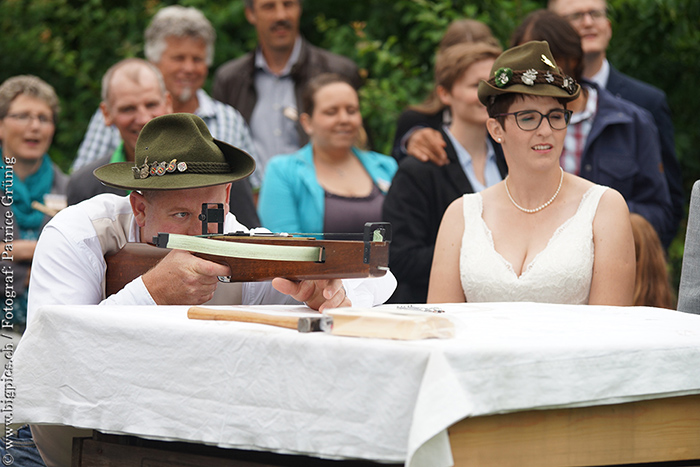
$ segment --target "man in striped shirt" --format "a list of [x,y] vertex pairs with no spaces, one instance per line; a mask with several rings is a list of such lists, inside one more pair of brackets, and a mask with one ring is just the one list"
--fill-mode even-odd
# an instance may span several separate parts
[[[213,137],[248,152],[258,162],[248,126],[238,111],[228,105],[213,99],[202,89],[213,59],[216,34],[211,24],[199,10],[175,5],[160,9],[145,32],[145,55],[148,61],[154,64],[162,73],[166,87],[173,99],[173,111],[192,113],[202,118],[207,125]],[[85,136],[72,167],[73,171],[88,163],[113,152],[121,142],[121,137],[116,127],[106,125],[102,112],[98,109],[91,119]],[[251,177],[252,181],[245,180],[233,184],[231,209],[244,224],[253,227],[259,225],[252,198],[250,183],[259,186],[259,175],[256,171]]]

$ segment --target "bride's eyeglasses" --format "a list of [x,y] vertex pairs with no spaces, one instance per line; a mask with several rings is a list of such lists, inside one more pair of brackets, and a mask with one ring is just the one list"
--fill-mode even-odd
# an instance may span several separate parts
[[513,115],[519,128],[525,131],[533,131],[540,127],[543,118],[547,118],[551,128],[557,130],[561,130],[566,129],[570,121],[571,116],[573,112],[571,110],[559,109],[554,109],[545,115],[535,110],[526,110],[510,113],[504,113],[495,115],[495,117]]

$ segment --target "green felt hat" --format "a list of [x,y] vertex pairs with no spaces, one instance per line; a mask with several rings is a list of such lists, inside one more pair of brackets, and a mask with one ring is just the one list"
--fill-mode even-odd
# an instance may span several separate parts
[[255,170],[255,163],[252,157],[245,152],[233,146],[213,138],[203,120],[194,114],[186,113],[177,113],[157,117],[148,122],[140,132],[135,149],[135,163],[127,162],[111,163],[95,169],[94,174],[101,182],[107,185],[130,190],[174,190],[204,187],[228,183],[247,177]]
[[482,80],[478,87],[478,97],[482,104],[487,105],[488,97],[511,93],[517,93],[538,96],[551,97],[568,101],[576,99],[580,92],[580,85],[576,83],[574,79],[565,75],[557,65],[546,41],[531,41],[504,51],[495,61],[490,74],[491,78],[487,81]]

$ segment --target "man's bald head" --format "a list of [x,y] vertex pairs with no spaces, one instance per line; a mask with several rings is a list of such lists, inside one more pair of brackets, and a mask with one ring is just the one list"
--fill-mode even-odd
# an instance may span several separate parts
[[102,82],[101,97],[103,102],[107,103],[110,96],[110,89],[116,77],[122,79],[127,79],[139,85],[144,80],[155,79],[162,94],[167,93],[162,75],[156,66],[145,60],[137,58],[128,58],[121,61],[109,68],[103,77]]
[[125,155],[129,161],[133,160],[135,147],[138,136],[144,125],[153,118],[172,112],[172,105],[170,96],[166,89],[162,76],[157,67],[144,60],[136,58],[131,58],[120,61],[109,69],[103,78],[102,96],[103,100],[100,106],[107,125],[114,125],[118,130],[124,143]]

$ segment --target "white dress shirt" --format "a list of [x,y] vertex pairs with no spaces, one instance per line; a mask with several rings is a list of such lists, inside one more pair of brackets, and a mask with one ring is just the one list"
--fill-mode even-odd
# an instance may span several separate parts
[[[106,269],[105,254],[97,231],[110,232],[111,237],[104,241],[113,241],[117,237],[125,238],[128,242],[140,242],[139,229],[132,213],[128,196],[122,197],[112,194],[102,194],[59,212],[47,225],[38,242],[33,261],[29,291],[27,320],[29,324],[36,309],[46,304],[156,305],[140,276],[128,284],[119,292],[104,299],[103,286]],[[377,305],[387,300],[395,288],[396,280],[390,272],[380,278],[343,280],[343,284],[349,298],[355,306],[365,307]],[[242,303],[247,305],[268,304],[297,304],[300,303],[274,289],[269,282],[242,283]],[[248,231],[246,227],[236,221],[234,214],[228,213],[225,223],[225,232]],[[218,293],[226,284],[219,284]]]
[[607,89],[607,83],[609,79],[610,71],[610,65],[608,60],[604,59],[601,67],[599,71],[593,76],[588,80],[596,84],[599,88],[603,89]]

